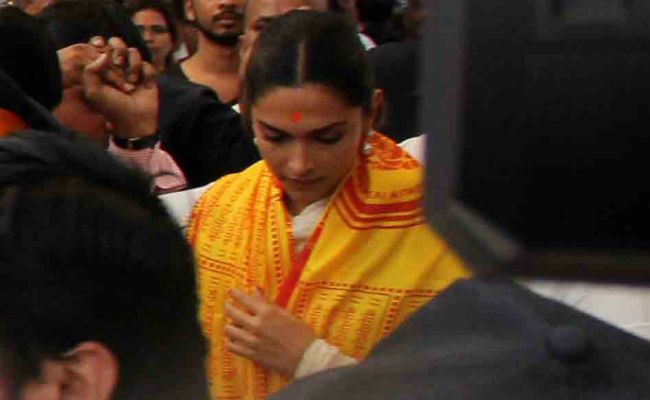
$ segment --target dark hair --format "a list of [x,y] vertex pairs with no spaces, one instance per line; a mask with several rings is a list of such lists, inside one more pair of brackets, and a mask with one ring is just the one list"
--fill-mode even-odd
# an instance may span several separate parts
[[41,363],[45,360],[56,360],[81,342],[92,341],[104,344],[119,360],[119,380],[114,399],[175,399],[208,398],[204,371],[205,343],[196,320],[197,304],[192,255],[186,241],[157,198],[150,193],[147,180],[136,171],[123,166],[101,148],[80,137],[65,138],[45,132],[28,131],[0,139],[0,305],[0,346],[3,355],[2,366],[9,371],[14,393],[28,380],[38,376]]
[[357,8],[360,22],[374,22],[379,23],[388,22],[391,18],[396,4],[396,0],[357,0]]
[[176,24],[176,20],[170,9],[165,2],[158,0],[135,0],[128,3],[127,13],[132,18],[137,12],[150,9],[155,11],[162,15],[172,38],[173,43],[176,43],[178,39],[178,34]]
[[54,47],[40,22],[16,7],[0,7],[0,68],[8,75],[31,97],[43,106],[51,110],[60,103],[62,96],[62,88],[61,75],[58,58]]
[[[299,10],[295,10],[273,20],[261,33],[254,47],[247,67],[244,85],[243,101],[245,113],[250,113],[250,106],[271,89],[278,87],[298,87],[310,83],[322,85],[334,90],[351,106],[361,106],[366,112],[370,112],[374,80],[365,52],[353,24],[345,17],[335,13]],[[250,124],[250,115],[244,115],[245,120]]]
[[338,1],[339,0],[327,0],[328,8],[330,11],[337,12],[342,12],[343,10]]
[[77,43],[86,43],[94,36],[102,36],[106,38],[119,37],[130,47],[136,47],[145,61],[151,62],[151,55],[139,32],[128,16],[123,6],[113,0],[57,0],[43,10],[38,16],[45,21],[47,31],[57,49],[64,48]]
[[174,14],[177,21],[184,22],[188,22],[187,19],[185,11],[185,0],[172,0],[171,3],[171,8]]

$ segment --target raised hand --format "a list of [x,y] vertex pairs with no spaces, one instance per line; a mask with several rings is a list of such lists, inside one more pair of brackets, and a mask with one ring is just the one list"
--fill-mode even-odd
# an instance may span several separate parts
[[[138,51],[133,48],[127,48],[120,39],[111,38],[109,45],[99,57],[84,68],[82,76],[82,81],[84,96],[90,104],[105,115],[111,124],[113,133],[118,136],[128,138],[135,138],[148,136],[156,132],[158,125],[158,109],[159,105],[158,90],[155,80],[156,72],[152,65],[143,61]],[[115,83],[124,80],[124,85]]]

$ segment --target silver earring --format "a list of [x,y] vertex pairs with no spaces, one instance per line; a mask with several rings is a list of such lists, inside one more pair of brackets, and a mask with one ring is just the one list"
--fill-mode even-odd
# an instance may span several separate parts
[[255,137],[253,140],[253,142],[256,148],[257,146],[258,148],[258,139]]
[[372,153],[372,148],[367,142],[365,144],[364,142],[363,152],[365,156],[370,155],[371,151]]
[[372,146],[368,143],[368,139],[371,137],[372,133],[372,131],[370,131],[366,136],[363,147],[363,152],[365,156],[370,155],[370,154],[372,151]]

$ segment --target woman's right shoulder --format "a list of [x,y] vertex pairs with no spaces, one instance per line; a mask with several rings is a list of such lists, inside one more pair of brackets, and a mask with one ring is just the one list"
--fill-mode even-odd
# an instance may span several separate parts
[[258,185],[260,179],[264,176],[267,169],[266,164],[262,161],[260,161],[240,172],[226,175],[209,185],[208,189],[204,192],[198,200],[196,207],[212,208],[227,204],[240,200],[245,197],[248,193],[253,192]]
[[266,165],[261,161],[240,172],[227,175],[210,184],[206,191],[201,195],[195,204],[188,218],[187,231],[188,238],[191,244],[193,244],[197,233],[207,224],[209,225],[227,215],[233,215],[233,211],[251,204],[248,200],[255,192],[261,178],[268,175],[265,173],[266,169]]

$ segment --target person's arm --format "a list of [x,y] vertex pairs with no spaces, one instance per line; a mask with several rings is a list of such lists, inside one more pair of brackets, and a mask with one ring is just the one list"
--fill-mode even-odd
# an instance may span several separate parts
[[174,192],[182,190],[187,187],[187,181],[183,173],[177,164],[169,154],[161,148],[157,135],[147,137],[147,141],[139,140],[137,146],[146,146],[134,148],[132,144],[125,143],[124,139],[112,138],[109,144],[108,151],[126,164],[138,168],[152,177],[154,185],[153,189],[154,193],[160,194]]
[[[129,48],[119,39],[111,38],[96,58],[83,68],[81,82],[86,99],[106,116],[112,127],[112,133],[108,150],[124,162],[142,170],[153,178],[155,192],[162,193],[179,190],[188,186],[185,176],[172,157],[160,147],[160,142],[157,134],[158,124],[158,88],[155,82],[155,69],[149,64],[144,62],[136,49]],[[92,51],[84,47],[82,53],[82,62],[87,61],[83,57],[93,57]],[[95,45],[90,49],[98,49],[104,41],[95,39]],[[73,74],[76,68],[70,68]]]

